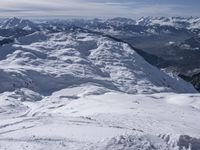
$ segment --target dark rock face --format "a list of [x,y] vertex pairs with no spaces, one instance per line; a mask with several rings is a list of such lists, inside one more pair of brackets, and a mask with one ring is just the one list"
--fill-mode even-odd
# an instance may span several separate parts
[[179,75],[180,77],[186,81],[187,81],[193,84],[193,85],[200,93],[200,73],[194,75],[193,76]]
[[200,91],[200,72],[199,74],[193,75],[192,78],[191,82],[198,91]]
[[194,138],[187,135],[181,135],[178,142],[178,146],[179,146],[181,150],[185,148],[188,149],[190,148],[192,150],[200,150],[200,139]]

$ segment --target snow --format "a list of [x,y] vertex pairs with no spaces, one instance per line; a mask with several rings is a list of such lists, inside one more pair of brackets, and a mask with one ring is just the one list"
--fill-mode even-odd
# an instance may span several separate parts
[[[144,94],[132,95],[122,93],[112,92],[101,95],[92,95],[86,96],[83,94],[79,95],[80,98],[70,98],[70,95],[74,95],[78,92],[74,89],[66,90],[68,92],[62,91],[54,93],[52,96],[43,98],[41,101],[33,102],[19,101],[19,103],[28,109],[19,117],[8,116],[4,118],[1,117],[0,130],[0,144],[2,148],[13,149],[17,149],[21,150],[24,146],[28,149],[38,149],[47,148],[52,150],[57,148],[62,149],[70,148],[71,149],[105,149],[106,146],[108,150],[117,149],[132,149],[137,148],[143,150],[154,145],[155,149],[176,149],[179,135],[189,135],[199,138],[200,132],[198,119],[199,121],[200,102],[199,104],[200,94],[185,94],[165,93],[145,95]],[[174,104],[173,99],[177,100]],[[180,99],[184,100],[180,103]]]
[[196,120],[200,120],[200,94],[189,84],[177,77],[168,75],[148,63],[132,49],[126,44],[114,41],[106,37],[89,33],[82,32],[80,31],[62,32],[58,32],[38,31],[23,37],[18,38],[14,43],[3,45],[0,50],[0,149],[16,150],[39,150],[44,149],[53,150],[57,149],[62,150],[94,149],[101,150],[136,149],[143,150],[148,149],[165,150],[179,150],[178,143],[180,135],[188,135],[192,137],[199,138],[200,132],[200,123]]
[[114,41],[110,39],[101,36],[85,33],[80,33],[68,34],[63,32],[57,33],[49,33],[38,32],[18,39],[17,43],[6,45],[0,48],[0,52],[2,60],[0,62],[1,78],[4,82],[0,83],[1,86],[0,91],[13,91],[15,87],[22,88],[28,88],[43,95],[47,95],[51,94],[55,91],[72,86],[78,86],[81,84],[90,83],[94,83],[105,88],[108,91],[112,90],[121,91],[132,94],[137,93],[147,93],[164,92],[168,91],[181,93],[188,92],[196,92],[191,85],[176,77],[172,78],[149,64],[133,50],[128,45]]

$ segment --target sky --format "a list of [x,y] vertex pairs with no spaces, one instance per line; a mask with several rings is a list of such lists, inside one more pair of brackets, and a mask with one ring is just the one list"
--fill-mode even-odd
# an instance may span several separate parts
[[27,17],[91,17],[108,18],[117,17],[138,18],[144,16],[200,16],[200,0],[0,0],[0,17],[9,17],[13,16],[20,17],[22,16]]

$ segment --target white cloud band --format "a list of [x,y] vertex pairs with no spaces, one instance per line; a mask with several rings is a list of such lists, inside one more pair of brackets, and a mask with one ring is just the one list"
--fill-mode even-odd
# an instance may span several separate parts
[[177,11],[177,6],[173,5],[162,5],[164,4],[149,5],[141,3],[123,3],[115,2],[117,3],[109,2],[105,3],[101,2],[90,2],[86,0],[1,0],[0,11],[0,15],[3,16],[75,16],[98,17],[112,17],[116,16],[133,17],[137,17],[149,15],[151,16],[158,15],[168,16],[177,15],[182,15],[182,12]]

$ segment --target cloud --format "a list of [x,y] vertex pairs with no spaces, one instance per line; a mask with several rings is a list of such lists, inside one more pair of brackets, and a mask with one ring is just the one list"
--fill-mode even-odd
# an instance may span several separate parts
[[83,14],[86,16],[113,14],[117,9],[122,10],[123,8],[119,6],[118,7],[104,4],[100,3],[90,2],[85,2],[77,0],[33,0],[5,0],[1,0],[0,10],[2,16],[12,16],[14,10],[18,10],[17,14],[14,14],[19,16],[28,15],[55,15],[69,15],[80,16]]
[[143,16],[155,16],[160,15],[164,16],[181,15],[184,13],[180,10],[180,6],[175,5],[163,4],[145,4],[144,2],[134,1],[102,1],[98,0],[94,1],[82,0],[1,0],[0,11],[0,16],[74,16],[97,17],[113,17],[117,16],[126,17],[131,17],[131,18]]

